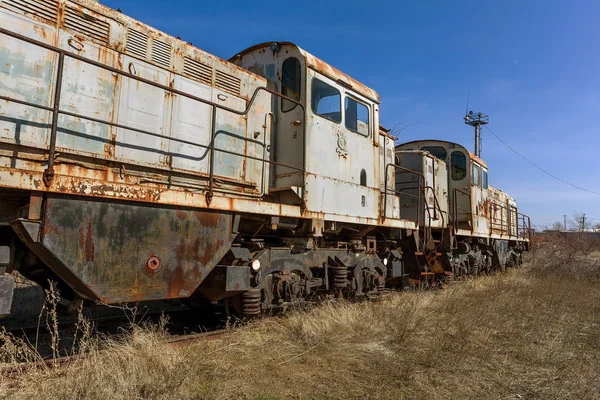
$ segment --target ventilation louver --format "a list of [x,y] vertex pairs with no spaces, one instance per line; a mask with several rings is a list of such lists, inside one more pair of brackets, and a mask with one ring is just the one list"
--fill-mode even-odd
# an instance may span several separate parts
[[235,95],[238,96],[240,95],[240,91],[241,81],[240,79],[224,72],[217,70],[215,76],[215,87]]
[[0,6],[15,12],[22,14],[31,14],[48,21],[49,22],[54,25],[56,23],[57,13],[57,0],[1,0]]
[[108,22],[101,20],[90,15],[85,14],[67,6],[65,14],[64,23],[65,28],[88,36],[96,40],[105,44],[108,44],[109,40],[109,32],[110,26]]
[[171,49],[170,44],[154,39],[153,41],[151,57],[152,61],[161,66],[168,68],[170,67]]
[[147,57],[148,39],[148,35],[132,29],[129,29],[128,33],[127,44],[127,52],[133,55],[146,59]]
[[184,57],[184,74],[201,82],[207,85],[212,85],[212,67],[200,62],[187,57]]

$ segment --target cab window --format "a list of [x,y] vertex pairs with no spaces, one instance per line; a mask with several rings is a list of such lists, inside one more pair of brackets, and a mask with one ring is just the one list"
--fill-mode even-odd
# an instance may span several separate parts
[[445,160],[447,156],[447,153],[445,148],[440,146],[424,146],[426,147],[422,147],[422,150],[426,151],[433,155],[435,157],[441,160]]
[[[282,89],[281,94],[297,101],[300,101],[301,83],[301,67],[299,61],[294,57],[290,57],[283,62],[282,67]],[[285,99],[281,99],[281,106],[282,112],[287,112],[293,110],[297,104]]]
[[313,112],[318,115],[337,123],[341,123],[341,98],[340,91],[324,82],[318,79],[314,78],[312,82],[311,104]]
[[466,157],[462,152],[456,151],[451,154],[451,159],[452,179],[458,181],[464,179],[466,176],[467,169],[466,162]]
[[482,185],[483,189],[487,189],[488,187],[488,174],[486,170],[482,170]]
[[475,186],[479,186],[481,185],[481,181],[480,177],[481,171],[479,167],[477,165],[473,164],[472,167],[472,184]]
[[365,136],[369,136],[369,110],[366,105],[350,97],[345,97],[345,125],[347,129]]

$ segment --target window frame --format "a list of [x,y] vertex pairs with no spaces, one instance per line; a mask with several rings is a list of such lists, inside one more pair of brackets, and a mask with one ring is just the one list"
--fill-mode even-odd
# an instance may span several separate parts
[[[471,180],[473,186],[481,187],[481,172],[482,168],[477,164],[476,163],[472,163]],[[475,180],[477,177],[477,183]]]
[[487,169],[482,168],[481,170],[482,172],[482,180],[481,178],[482,184],[482,188],[484,189],[488,189],[489,184],[488,183],[488,173]]
[[[460,150],[456,150],[451,153],[450,158],[452,172],[451,170],[452,181],[461,181],[468,177],[468,164],[466,155],[461,151]],[[463,158],[464,162],[464,167],[460,168],[463,170],[464,176],[458,180],[455,176],[455,168],[454,155],[456,154],[460,155]]]
[[[283,65],[289,60],[294,59],[298,68],[298,77],[299,79],[297,85],[298,89],[298,97],[297,102],[301,102],[302,96],[302,66],[299,59],[294,56],[290,56],[283,61],[281,65],[282,78],[281,79],[281,94],[284,95],[284,88],[283,69],[284,71]],[[298,105],[287,100],[281,97],[280,105],[282,113],[286,113],[295,110]],[[287,102],[294,106],[289,109],[284,109],[284,104]]]
[[[344,101],[342,102],[344,113],[343,112],[344,128],[351,132],[356,133],[364,137],[369,137],[371,130],[371,114],[369,105],[360,100],[354,96],[347,94],[344,95]],[[346,100],[350,100],[354,101],[358,104],[362,105],[366,107],[368,119],[367,128],[367,133],[365,134],[361,133],[357,130],[349,129],[347,123],[347,116],[345,104]]]
[[[340,89],[332,85],[317,77],[312,77],[311,84],[310,96],[311,110],[315,115],[320,117],[326,120],[337,124],[341,124],[344,119],[343,110],[343,104],[342,100],[343,98],[342,93]],[[339,99],[340,120],[336,121],[325,116],[317,112],[314,107],[315,105],[313,99],[314,90],[314,86],[315,80],[330,87],[337,91],[339,95],[340,101]]]
[[[424,146],[420,149],[423,151],[425,151],[429,153],[436,158],[437,158],[440,160],[445,161],[446,160],[448,156],[448,152],[446,148],[442,146]],[[443,158],[439,158],[436,154],[432,153],[429,149],[442,149],[444,152],[444,156]]]

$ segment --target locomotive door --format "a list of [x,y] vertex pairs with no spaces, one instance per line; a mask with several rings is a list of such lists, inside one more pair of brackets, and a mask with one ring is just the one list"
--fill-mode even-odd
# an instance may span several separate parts
[[377,166],[380,148],[373,146],[373,103],[335,81],[309,69],[309,89],[310,97],[309,126],[307,142],[307,206],[310,211],[375,218],[379,216],[379,204],[380,186]]
[[[302,187],[304,183],[304,173],[300,170],[304,168],[305,126],[305,115],[302,108],[293,102],[277,97],[277,132],[273,140],[274,153],[271,158],[277,162],[288,166],[275,165],[274,190],[291,189]],[[281,85],[280,94],[302,103],[305,96],[302,89],[305,85],[305,67],[303,59],[292,56],[283,60],[278,67],[281,75]]]
[[473,233],[481,235],[488,235],[490,227],[488,223],[489,211],[489,204],[487,190],[487,177],[486,180],[485,189],[483,186],[483,167],[475,162],[472,162],[471,167],[471,177],[472,197],[471,202],[473,210],[473,220],[474,224]]
[[473,223],[471,203],[471,194],[470,175],[468,169],[468,157],[462,150],[454,150],[450,156],[450,164],[451,172],[449,182],[449,187],[451,191],[451,213],[456,227],[460,229],[464,229],[473,230]]

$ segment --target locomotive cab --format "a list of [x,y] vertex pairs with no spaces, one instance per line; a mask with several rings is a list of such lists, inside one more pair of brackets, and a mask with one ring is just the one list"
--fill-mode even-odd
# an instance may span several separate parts
[[448,167],[447,182],[449,205],[449,218],[457,230],[467,230],[475,234],[486,235],[490,233],[490,202],[488,198],[488,170],[485,162],[462,146],[455,143],[433,140],[416,141],[400,145],[396,147],[397,154],[402,154],[408,151],[423,151],[444,162]]
[[[393,162],[393,140],[381,135],[379,128],[379,97],[376,92],[291,43],[280,42],[260,44],[245,50],[233,57],[230,61],[267,79],[270,87],[288,98],[279,99],[274,108],[277,130],[271,141],[272,156],[279,164],[272,169],[270,193],[278,193],[280,202],[299,202],[304,199],[307,210],[321,213],[378,218],[381,193],[385,190],[385,165]],[[334,193],[344,193],[345,201],[341,203]],[[388,184],[393,181],[390,175]]]

